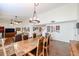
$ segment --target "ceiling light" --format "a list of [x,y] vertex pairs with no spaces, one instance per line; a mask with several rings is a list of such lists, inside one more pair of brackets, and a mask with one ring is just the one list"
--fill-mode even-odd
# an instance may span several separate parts
[[14,19],[11,19],[11,23],[9,24],[17,24],[22,23],[22,21],[17,19],[18,17],[16,15]]
[[39,18],[37,16],[37,9],[36,8],[38,7],[39,3],[34,3],[34,9],[32,18],[30,18],[29,22],[32,23],[40,23]]

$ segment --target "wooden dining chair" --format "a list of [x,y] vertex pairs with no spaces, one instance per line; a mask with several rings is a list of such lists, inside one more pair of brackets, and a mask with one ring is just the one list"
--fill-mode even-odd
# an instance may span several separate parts
[[12,37],[9,37],[5,38],[5,41],[4,45],[9,45],[14,42],[14,38]]
[[15,42],[21,41],[22,40],[22,36],[23,35],[19,34],[15,36]]
[[[30,56],[44,56],[44,37],[40,37],[38,40],[38,42],[37,46],[35,50],[34,49],[32,53],[32,51],[27,54]],[[34,52],[35,52],[35,53],[34,54]]]
[[44,38],[44,55],[46,52],[47,57],[49,53],[49,45],[50,35],[48,35],[48,36]]
[[0,49],[1,53],[0,51],[1,55],[7,56],[6,49],[5,48],[4,41],[5,39],[0,40],[3,42],[1,42],[2,44],[1,43],[2,49],[0,47]]
[[23,35],[23,40],[27,40],[28,39],[28,35]]
[[[11,55],[14,55],[16,53],[14,52],[14,37],[7,37],[7,38],[4,38],[6,40],[4,41],[4,46],[5,46],[4,48],[7,56],[11,56]],[[5,47],[6,47],[6,48]]]
[[0,48],[0,56],[4,56],[4,52],[2,48]]
[[8,55],[12,55],[14,53],[10,52],[14,50],[13,45],[14,44],[10,44],[14,42],[13,38],[11,37],[12,38],[8,37],[8,38],[4,38],[3,37],[1,46],[0,51],[2,50],[4,52],[1,52],[1,55],[8,56]]
[[33,33],[33,38],[36,38],[36,33]]
[[44,37],[40,37],[40,39],[38,41],[37,51],[36,56],[44,56]]

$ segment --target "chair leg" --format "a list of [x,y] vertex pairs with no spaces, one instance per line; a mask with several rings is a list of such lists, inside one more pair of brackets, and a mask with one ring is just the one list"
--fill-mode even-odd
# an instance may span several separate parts
[[44,55],[44,50],[43,52],[43,57]]
[[46,49],[46,54],[48,57],[48,49]]
[[49,54],[49,45],[47,49],[48,51],[48,56]]
[[44,46],[43,48],[43,57],[44,55]]
[[44,56],[48,56],[48,49],[46,47],[44,50]]

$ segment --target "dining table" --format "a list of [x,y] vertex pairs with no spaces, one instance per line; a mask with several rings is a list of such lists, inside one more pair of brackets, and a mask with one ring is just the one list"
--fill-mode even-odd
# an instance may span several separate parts
[[14,47],[15,53],[17,56],[21,56],[28,53],[37,47],[38,43],[38,39],[41,37],[37,37],[35,38],[31,38],[27,40],[24,40],[14,43]]
[[[36,48],[38,44],[38,39],[41,37],[37,37],[35,38],[30,38],[26,40],[22,40],[17,42],[15,42],[9,45],[6,45],[4,48],[6,48],[6,52],[7,54],[5,55],[10,56],[13,54],[16,54],[16,56],[22,56],[29,53],[31,51]],[[0,47],[1,50],[2,48],[3,47]]]

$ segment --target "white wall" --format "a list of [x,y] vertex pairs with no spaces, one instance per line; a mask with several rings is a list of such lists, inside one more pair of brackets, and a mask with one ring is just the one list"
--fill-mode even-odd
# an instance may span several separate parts
[[[79,23],[79,4],[77,4],[77,23]],[[79,32],[77,28],[77,39],[79,39],[79,35],[78,32]]]
[[[50,34],[52,34],[52,36],[55,40],[64,41],[64,42],[69,42],[69,40],[79,40],[77,39],[76,27],[75,27],[76,26],[76,21],[75,20],[78,20],[78,15],[79,13],[78,12],[79,7],[78,7],[79,5],[74,3],[71,3],[72,4],[65,5],[60,7],[53,10],[51,10],[47,12],[39,15],[39,17],[41,21],[41,23],[48,23],[49,22],[50,23],[51,21],[56,21],[56,23],[50,25],[56,25],[57,24],[60,25],[61,29],[60,32],[55,32]],[[69,21],[69,22],[65,22],[65,21]],[[45,30],[44,32],[46,32]],[[46,24],[49,25],[49,24]],[[50,21],[50,20],[52,20]],[[64,21],[64,22],[63,22]]]
[[47,27],[48,25],[53,26],[59,25],[60,27],[60,31],[58,32],[51,32],[51,34],[54,40],[64,41],[65,42],[69,42],[69,40],[76,40],[77,39],[76,36],[77,35],[76,32],[76,21],[68,21],[64,22],[60,22],[48,24],[47,23]]

